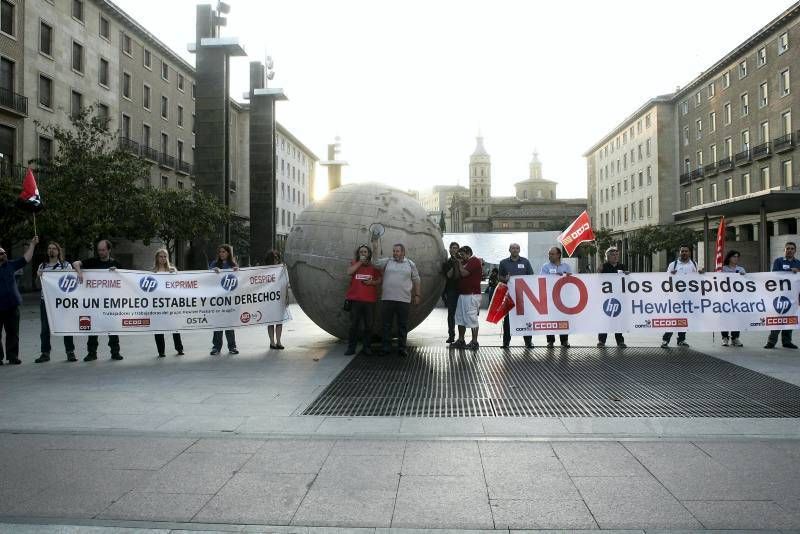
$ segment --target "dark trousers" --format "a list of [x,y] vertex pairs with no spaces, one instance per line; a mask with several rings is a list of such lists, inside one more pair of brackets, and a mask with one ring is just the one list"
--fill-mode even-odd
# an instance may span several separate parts
[[[163,334],[154,334],[155,340],[159,356],[165,354],[165,338]],[[181,337],[179,333],[173,333],[172,336],[173,340],[174,348],[177,352],[183,352],[183,347]]]
[[368,349],[371,343],[371,337],[374,318],[374,309],[375,303],[371,302],[351,301],[350,320],[351,320],[348,343],[349,348],[355,349],[360,336],[362,340],[364,349]]
[[[502,343],[504,347],[510,344],[511,337],[510,330],[510,322],[507,314],[503,321],[503,339]],[[523,336],[524,342],[526,346],[532,345],[532,336]]]
[[[730,337],[732,339],[737,339],[741,336],[739,331],[735,331],[727,332],[729,331],[725,331],[721,332],[722,339]],[[777,341],[777,337],[776,335],[776,339]]]
[[[559,334],[560,345],[564,345],[568,344],[568,335],[562,334],[560,336]],[[547,343],[554,343],[555,341],[555,335],[547,335],[546,337]]]
[[773,345],[777,343],[779,334],[780,332],[781,342],[784,345],[792,343],[792,330],[771,330],[768,337],[768,342],[773,344]]
[[459,292],[455,291],[453,292],[447,292],[444,294],[445,298],[445,303],[447,307],[448,338],[455,338],[455,317],[459,296]]
[[406,302],[383,300],[381,306],[382,332],[382,340],[383,350],[388,351],[391,347],[391,331],[395,317],[397,321],[397,328],[398,348],[403,350],[406,346],[406,342],[408,326],[408,319],[410,304]]
[[[224,332],[227,343],[228,349],[235,349],[236,347],[235,330],[225,330]],[[219,350],[222,348],[223,331],[214,331],[212,339],[212,345],[214,349]]]
[[[40,318],[41,328],[40,333],[41,349],[41,353],[50,355],[51,350],[51,342],[50,338],[51,334],[48,321],[44,300],[40,300]],[[66,353],[74,353],[75,349],[73,337],[71,336],[64,336],[64,345]]]
[[[120,355],[120,350],[119,337],[116,335],[108,335],[108,345],[110,349],[112,355]],[[98,343],[98,336],[88,336],[87,343],[87,353],[97,355]]]
[[[686,332],[678,332],[677,335],[677,342],[679,343],[685,341],[686,337]],[[668,343],[671,339],[673,334],[673,332],[665,332],[662,337],[663,341]]]
[[[624,343],[624,337],[622,333],[615,333],[614,336],[615,336],[615,340],[617,344],[621,344]],[[605,343],[607,339],[607,333],[599,333],[598,336],[598,342],[603,343]]]
[[19,350],[19,328],[20,318],[19,307],[16,306],[10,309],[0,311],[0,329],[5,330],[5,354],[1,343],[0,346],[0,362],[4,357],[9,361],[18,360]]

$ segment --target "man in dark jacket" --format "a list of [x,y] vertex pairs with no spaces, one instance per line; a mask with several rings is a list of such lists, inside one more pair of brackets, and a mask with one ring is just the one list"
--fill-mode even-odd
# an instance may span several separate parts
[[[628,270],[626,266],[619,262],[619,252],[617,248],[612,246],[605,253],[606,262],[602,266],[600,273],[609,274],[628,274]],[[622,333],[614,333],[617,346],[624,349],[626,346],[623,335]],[[597,347],[605,347],[607,337],[607,333],[599,333]]]
[[23,267],[32,260],[34,250],[39,241],[38,236],[34,236],[31,240],[28,248],[22,257],[9,261],[6,250],[0,247],[0,326],[5,332],[5,355],[0,345],[0,366],[4,356],[9,364],[16,365],[20,364],[19,353],[19,326],[20,318],[19,307],[22,302],[15,276],[15,272]]
[[459,282],[460,276],[459,261],[457,257],[460,246],[457,242],[450,242],[449,249],[450,256],[444,263],[442,267],[442,273],[446,279],[446,286],[442,296],[448,311],[447,319],[448,325],[448,336],[446,343],[453,343],[455,340],[455,316],[459,295]]

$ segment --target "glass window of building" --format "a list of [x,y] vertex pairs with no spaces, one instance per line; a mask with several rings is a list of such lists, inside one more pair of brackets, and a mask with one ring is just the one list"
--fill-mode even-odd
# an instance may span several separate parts
[[716,130],[716,112],[710,112],[709,115],[709,132],[715,132]]
[[749,113],[749,97],[748,93],[743,93],[745,94],[740,95],[741,116],[747,116]]
[[760,175],[761,189],[766,190],[771,188],[770,173],[770,166],[760,168]]
[[759,86],[759,107],[763,108],[767,106],[769,98],[768,97],[768,82],[762,82]]
[[766,65],[767,61],[767,51],[766,46],[763,46],[757,50],[757,65],[760,67]]
[[747,68],[747,60],[744,60],[739,63],[739,78],[741,79],[747,76],[748,73]]
[[790,94],[790,72],[788,68],[780,72],[780,87],[781,95],[784,96]]
[[80,92],[73,90],[71,91],[70,106],[70,114],[74,117],[79,115],[83,109],[83,104],[82,95]]
[[716,93],[715,86],[715,84],[716,83],[712,82],[708,84],[707,89],[707,95],[709,99],[714,97]]
[[788,50],[789,46],[788,32],[784,32],[779,36],[778,43],[778,54],[782,54]]
[[744,173],[742,176],[742,192],[743,194],[747,194],[751,193],[750,173]]
[[99,35],[106,40],[110,40],[110,23],[109,19],[100,14],[99,25]]
[[77,20],[83,22],[84,20],[84,4],[83,0],[72,0],[72,17]]
[[143,66],[148,69],[152,69],[152,55],[150,50],[144,48],[143,53]]
[[100,57],[98,76],[98,80],[99,84],[107,88],[109,85],[109,80],[110,76],[109,72],[110,66],[108,60]]
[[80,44],[73,41],[72,48],[72,69],[77,72],[83,73],[84,67],[84,47]]
[[789,188],[793,187],[792,164],[792,160],[786,160],[781,163],[782,177],[781,176],[784,187]]
[[151,89],[149,85],[145,84],[143,86],[143,99],[142,97],[143,108],[149,110],[151,109]]
[[733,198],[733,178],[728,177],[725,181],[726,191],[726,198],[729,199]]
[[132,98],[132,78],[129,73],[125,72],[123,75],[123,97],[130,99]]
[[782,134],[787,135],[792,133],[792,124],[791,111],[787,111],[781,114]]
[[40,22],[39,45],[39,51],[44,54],[48,56],[52,56],[53,40],[53,28],[48,24],[42,21]]
[[726,71],[722,76],[722,85],[723,89],[729,87],[730,85],[730,71]]
[[726,102],[723,106],[723,110],[724,124],[727,125],[731,124],[732,117],[731,108],[731,104]]

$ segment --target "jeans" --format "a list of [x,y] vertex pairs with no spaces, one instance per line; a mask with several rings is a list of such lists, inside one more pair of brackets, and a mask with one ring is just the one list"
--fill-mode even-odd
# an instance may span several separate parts
[[[662,341],[667,343],[671,340],[673,333],[674,332],[665,332],[662,337]],[[686,336],[686,332],[678,332],[677,335],[677,341],[678,343],[685,342]]]
[[[120,350],[119,337],[116,335],[109,335],[108,345],[111,351],[111,355],[120,355]],[[96,356],[98,347],[98,336],[88,336],[87,343],[87,352]]]
[[[40,300],[40,318],[41,328],[40,332],[41,350],[42,354],[49,354],[51,351],[51,342],[50,338],[51,334],[49,326],[45,304],[44,300]],[[73,337],[71,336],[64,336],[63,340],[66,353],[74,353],[75,349]]]
[[404,349],[406,346],[406,342],[408,326],[408,319],[410,304],[406,302],[383,300],[381,307],[382,329],[382,345],[384,351],[388,351],[391,347],[391,331],[395,316],[397,320],[397,327],[398,349]]
[[[618,345],[624,343],[624,337],[622,333],[615,333],[614,336],[615,336],[615,340]],[[603,343],[605,343],[607,338],[607,333],[599,333],[598,336],[598,342]]]
[[768,337],[768,342],[772,344],[777,344],[779,332],[780,333],[781,341],[782,345],[786,345],[792,343],[792,330],[771,330]]
[[[156,334],[154,336],[159,356],[165,354],[165,338],[163,334]],[[183,352],[183,347],[181,337],[179,333],[173,333],[172,336],[173,340],[174,348],[177,352]]]
[[[355,350],[358,342],[358,338],[361,337],[365,351],[370,348],[372,329],[374,318],[374,309],[375,303],[371,302],[355,301],[351,301],[350,319],[351,321],[349,333],[348,344],[349,348]],[[361,328],[363,323],[363,331]]]
[[19,355],[19,327],[20,319],[19,306],[0,311],[0,329],[5,330],[5,354],[0,343],[0,361],[2,361],[4,354],[6,359],[9,361],[17,360]]
[[446,292],[444,295],[445,303],[447,307],[448,338],[455,338],[455,315],[457,307],[459,295],[458,290],[451,292]]
[[[212,347],[217,350],[221,350],[222,346],[223,331],[214,331],[212,339]],[[233,330],[225,330],[224,332],[227,344],[229,350],[236,348],[235,331]]]
[[[511,337],[510,330],[510,324],[509,319],[507,314],[503,320],[503,346],[506,346],[510,344]],[[532,345],[532,336],[523,336],[524,342],[526,346]]]

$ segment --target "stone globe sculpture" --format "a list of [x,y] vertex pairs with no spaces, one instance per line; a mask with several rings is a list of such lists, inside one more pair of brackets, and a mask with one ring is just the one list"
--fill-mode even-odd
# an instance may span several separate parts
[[[421,303],[410,307],[409,332],[422,322],[436,305],[443,291],[445,280],[441,273],[442,264],[447,256],[438,226],[430,221],[424,208],[413,198],[400,190],[378,183],[347,184],[332,191],[325,197],[309,206],[298,216],[286,241],[284,257],[294,298],[310,319],[327,332],[341,339],[347,339],[350,325],[349,314],[342,309],[350,278],[346,273],[357,247],[363,244],[370,246],[374,234],[378,244],[376,258],[391,257],[394,243],[404,243],[407,252],[406,256],[416,264],[421,278]],[[380,335],[381,326],[378,302],[373,332]]]

